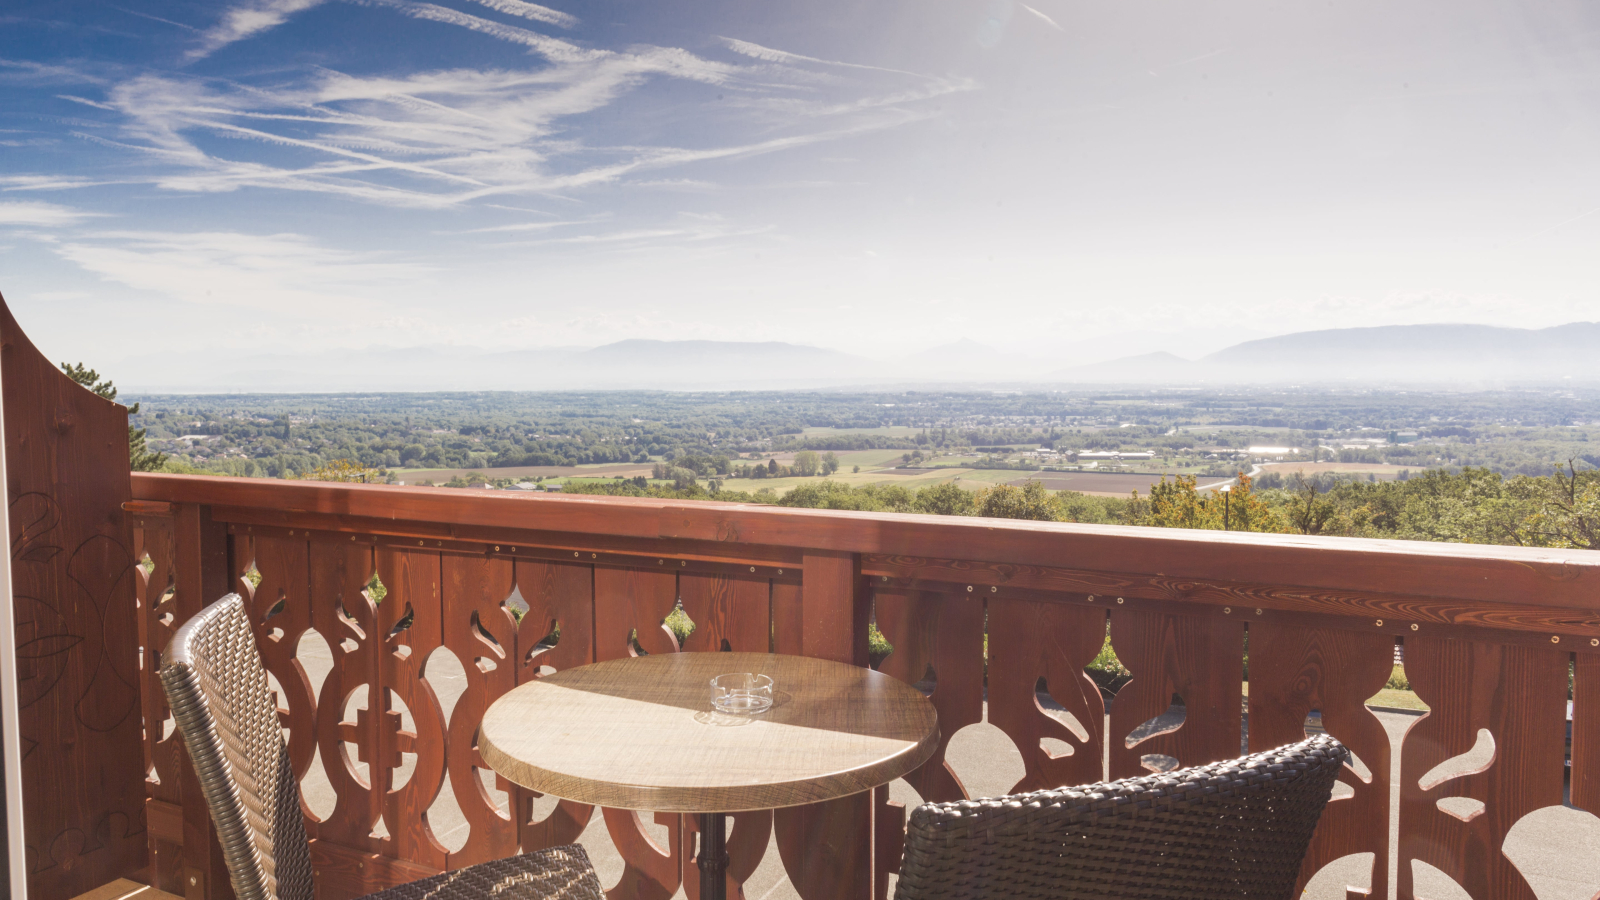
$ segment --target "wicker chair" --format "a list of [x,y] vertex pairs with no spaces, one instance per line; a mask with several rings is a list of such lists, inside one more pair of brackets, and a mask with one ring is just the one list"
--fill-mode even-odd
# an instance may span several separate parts
[[920,805],[911,815],[896,900],[977,900],[981,898],[1051,898],[1055,900],[1170,898],[1188,900],[1290,900],[1311,837],[1348,751],[1334,739],[1323,734],[1300,743],[1230,761],[1140,778],[991,799]]
[[[258,653],[243,600],[233,593],[202,610],[176,632],[159,673],[178,728],[183,736],[211,813],[238,900],[313,900],[313,873],[299,792],[264,668]],[[446,900],[494,897],[498,900],[604,900],[602,888],[582,847],[570,844],[469,867],[368,895],[367,900]]]

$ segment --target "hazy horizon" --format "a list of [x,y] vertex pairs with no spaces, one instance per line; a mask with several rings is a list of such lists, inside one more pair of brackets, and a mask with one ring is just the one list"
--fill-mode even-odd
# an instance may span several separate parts
[[370,346],[591,347],[631,338],[793,342],[884,360],[966,338],[1019,355],[1086,360],[1097,343],[1131,345],[1099,359],[1161,350],[1192,358],[1248,339],[1324,328],[1454,322],[1537,328],[1594,319],[1600,187],[1590,159],[1600,130],[1600,8],[1579,2],[1284,5],[1266,3],[898,2],[771,7],[734,3],[528,3],[521,0],[254,0],[226,5],[160,0],[124,6],[20,0],[0,16],[0,291],[47,355],[89,361],[131,386],[161,374],[164,354],[331,354]]

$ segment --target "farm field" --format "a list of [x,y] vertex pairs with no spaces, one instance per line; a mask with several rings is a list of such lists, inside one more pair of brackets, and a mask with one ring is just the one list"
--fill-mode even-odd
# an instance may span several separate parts
[[1398,478],[1401,472],[1408,472],[1412,475],[1418,475],[1426,471],[1425,467],[1388,464],[1324,462],[1320,463],[1298,462],[1262,464],[1262,472],[1276,472],[1287,477],[1298,471],[1308,476],[1329,473],[1365,476],[1372,475],[1378,480],[1392,480]]
[[619,475],[630,477],[641,475],[649,476],[652,472],[652,464],[617,463],[611,464],[572,466],[529,466],[465,469],[392,469],[401,485],[419,485],[426,480],[438,484],[472,473],[480,474],[490,479],[520,478],[609,477]]
[[1160,482],[1162,475],[1134,474],[1058,473],[1054,472],[1028,473],[995,472],[1007,476],[1005,483],[1021,486],[1029,480],[1039,480],[1047,488],[1053,490],[1069,490],[1092,495],[1127,497],[1134,489],[1143,494],[1148,494],[1151,486]]

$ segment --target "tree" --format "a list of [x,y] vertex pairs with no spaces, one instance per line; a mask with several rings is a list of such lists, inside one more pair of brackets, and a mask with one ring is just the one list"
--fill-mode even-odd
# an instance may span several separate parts
[[[158,471],[167,460],[167,455],[148,450],[146,444],[146,430],[129,425],[129,444],[130,466],[133,471]],[[114,402],[119,392],[110,379],[101,380],[99,373],[81,363],[71,364],[63,362],[59,366],[69,378],[107,400]],[[127,410],[130,417],[139,414],[140,404],[136,402]]]
[[919,512],[942,515],[972,515],[976,505],[976,499],[973,493],[952,482],[925,487],[916,493],[914,508]]
[[840,468],[840,462],[834,453],[830,451],[821,455],[821,471],[824,476],[830,476]]
[[778,475],[779,467],[775,459],[770,459],[767,468],[769,477],[775,477]]
[[1575,460],[1568,459],[1568,473],[1563,473],[1558,465],[1550,482],[1540,478],[1540,509],[1527,519],[1526,531],[1544,546],[1579,549],[1600,549],[1600,470],[1591,469],[1580,472],[1575,467]]
[[1059,507],[1054,497],[1041,482],[1030,480],[1021,488],[1010,485],[997,485],[984,491],[978,499],[977,516],[1042,521],[1059,521],[1061,517]]
[[821,467],[821,458],[815,451],[803,450],[796,454],[793,467],[796,474],[809,477],[818,474]]
[[355,460],[347,459],[340,459],[331,461],[300,476],[300,480],[352,483],[384,483],[387,479],[387,473],[374,468],[365,467]]

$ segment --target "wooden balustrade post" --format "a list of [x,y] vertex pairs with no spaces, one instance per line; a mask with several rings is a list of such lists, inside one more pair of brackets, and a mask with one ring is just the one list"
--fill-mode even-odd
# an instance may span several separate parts
[[[873,792],[869,791],[830,802],[776,810],[775,826],[780,854],[793,885],[804,900],[832,900],[836,898],[868,899],[873,893]],[[801,654],[864,666],[868,665],[867,635],[870,612],[870,592],[862,578],[859,554],[808,550],[803,557]]]
[[[174,508],[174,600],[177,626],[230,591],[230,548],[226,525],[213,520],[209,505],[183,504]],[[217,840],[203,794],[188,755],[184,753],[181,760],[180,788],[183,801],[183,891],[187,900],[232,900],[233,894],[221,848]]]

